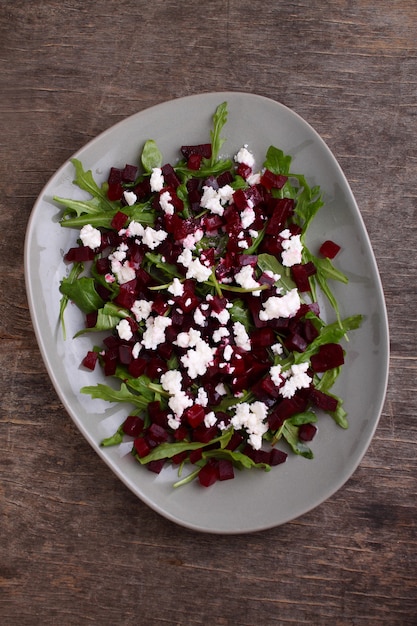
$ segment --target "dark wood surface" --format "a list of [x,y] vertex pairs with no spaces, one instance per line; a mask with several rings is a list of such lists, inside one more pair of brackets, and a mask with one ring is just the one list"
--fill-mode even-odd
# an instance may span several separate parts
[[[44,1],[0,0],[0,145],[0,277],[0,623],[4,625],[61,624],[219,625],[417,625],[417,535],[416,266],[417,5],[415,0],[305,0],[262,2],[255,0],[151,0]],[[312,512],[283,526],[265,532],[235,536],[206,535],[186,530],[160,517],[132,495],[104,465],[76,429],[58,399],[44,367],[31,326],[24,286],[23,246],[28,217],[41,188],[64,161],[96,135],[128,115],[165,100],[204,91],[240,90],[268,96],[296,110],[322,135],[341,164],[357,200],[375,252],[385,292],[391,331],[390,379],[385,405],[374,439],[357,471],[339,492]]]

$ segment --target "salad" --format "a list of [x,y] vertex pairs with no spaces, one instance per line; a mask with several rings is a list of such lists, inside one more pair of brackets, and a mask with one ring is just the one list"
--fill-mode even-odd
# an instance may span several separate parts
[[[347,278],[332,262],[340,248],[336,242],[324,240],[318,250],[310,251],[307,245],[308,227],[323,203],[319,187],[310,187],[304,175],[291,171],[291,157],[270,145],[263,163],[257,165],[248,145],[243,144],[232,159],[221,156],[222,132],[228,114],[226,101],[215,109],[209,143],[179,146],[178,163],[165,163],[154,139],[145,140],[138,164],[111,167],[107,181],[100,186],[76,158],[72,159],[75,170],[75,184],[91,196],[86,201],[54,197],[63,207],[61,227],[78,229],[78,241],[63,257],[71,269],[61,282],[60,320],[65,335],[65,309],[70,300],[85,314],[85,325],[74,337],[87,333],[96,338],[81,365],[93,371],[97,366],[118,385],[101,383],[81,388],[81,392],[109,402],[120,402],[133,407],[113,436],[100,442],[103,447],[129,442],[129,450],[139,464],[158,474],[167,463],[178,467],[177,487],[196,479],[204,486],[235,477],[235,471],[255,468],[267,470],[286,461],[289,452],[312,459],[311,443],[325,412],[342,428],[349,427],[342,400],[331,391],[344,363],[343,339],[362,323],[360,314],[343,319],[330,286],[332,279],[347,284]],[[334,321],[328,323],[320,316],[319,293],[328,300],[334,312]]]

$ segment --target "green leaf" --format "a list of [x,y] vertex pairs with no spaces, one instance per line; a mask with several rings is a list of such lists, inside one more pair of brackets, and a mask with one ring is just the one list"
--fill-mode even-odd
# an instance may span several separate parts
[[223,128],[227,121],[228,112],[227,111],[227,102],[224,102],[218,106],[213,117],[213,128],[210,133],[212,149],[212,153],[210,161],[210,166],[213,167],[217,160],[219,156],[220,150],[225,140],[220,137],[221,132]]
[[60,286],[60,292],[76,304],[80,310],[87,314],[95,311],[103,306],[104,302],[95,289],[95,282],[93,278],[87,277],[83,277],[73,280],[73,276],[62,280]]
[[[72,212],[74,212],[78,218],[82,215],[94,215],[102,211],[102,203],[100,199],[96,197],[90,200],[75,200],[63,198],[54,195],[53,199],[57,202],[63,205]],[[66,210],[65,214],[68,212]]]
[[270,471],[271,467],[269,464],[263,463],[255,463],[250,457],[243,453],[239,451],[234,451],[226,449],[221,450],[211,450],[203,452],[203,458],[210,458],[223,459],[230,460],[234,466],[240,469],[249,469],[254,468],[265,469],[266,471]]
[[110,437],[106,438],[102,440],[100,445],[104,447],[108,447],[116,445],[118,445],[123,442],[124,434],[123,429],[123,425],[121,425],[114,435]]
[[[113,218],[119,210],[119,208],[111,209],[101,210],[96,213],[83,214],[76,217],[66,217],[61,220],[61,226],[71,228],[75,228],[79,229],[86,224],[90,224],[94,227],[98,228],[100,227],[110,229]],[[139,204],[123,207],[123,213],[125,213],[131,221],[133,220],[139,222],[144,225],[153,225],[155,221],[155,216],[154,212],[150,210],[149,204],[145,203],[146,204]]]
[[151,139],[145,142],[142,152],[141,158],[141,162],[144,169],[146,173],[151,173],[152,169],[161,167],[163,158],[161,153],[155,141]]
[[[72,285],[78,279],[79,275],[83,272],[84,267],[83,263],[74,263],[74,264],[68,276],[69,277],[64,278],[62,282],[65,280],[67,285]],[[63,294],[60,301],[60,307],[59,316],[60,322],[62,327],[64,340],[66,339],[66,331],[64,317],[65,310],[67,306],[70,299],[68,296]]]
[[311,459],[313,458],[313,454],[310,448],[304,443],[299,441],[298,436],[298,426],[293,425],[289,420],[286,420],[282,428],[282,436],[287,442],[290,446],[293,452],[298,455]]
[[239,322],[243,324],[248,333],[252,326],[252,320],[251,315],[247,307],[244,302],[240,299],[232,300],[232,305],[229,311],[231,318],[233,322]]
[[216,444],[220,444],[221,448],[224,448],[228,443],[233,432],[233,428],[225,431],[219,436],[206,443],[185,441],[170,443],[163,443],[152,449],[150,453],[144,457],[140,458],[138,456],[138,461],[142,464],[146,464],[151,461],[171,458],[177,454],[187,451],[195,450]]
[[73,182],[81,189],[88,192],[95,198],[100,200],[104,208],[113,209],[113,205],[108,199],[104,191],[98,186],[93,177],[91,170],[85,171],[81,162],[77,158],[72,158],[71,161],[75,169],[75,178]]
[[339,343],[341,339],[345,336],[347,332],[354,330],[360,327],[362,320],[362,315],[355,315],[340,321],[325,325],[320,329],[320,333],[306,349],[303,353],[294,353],[294,362],[298,364],[309,360],[313,354],[315,354],[322,345],[329,343]]
[[122,319],[129,317],[129,313],[124,309],[112,303],[105,303],[104,306],[97,311],[97,321],[94,327],[85,328],[78,331],[75,337],[77,337],[83,334],[91,332],[96,332],[113,330]]
[[275,256],[265,253],[263,253],[257,256],[257,265],[262,272],[271,272],[280,276],[279,280],[275,281],[275,285],[281,287],[285,293],[290,291],[296,287],[296,285],[292,279],[288,268],[285,268],[278,260]]
[[138,395],[131,393],[128,389],[125,383],[122,383],[119,390],[114,389],[107,385],[99,383],[94,386],[86,386],[81,389],[81,393],[89,395],[94,399],[101,399],[110,402],[124,402],[133,404],[139,408],[145,410],[148,404],[147,400]]
[[316,423],[318,420],[317,416],[314,412],[310,411],[299,413],[293,416],[286,421],[295,426],[299,426],[303,424]]
[[264,167],[274,173],[274,174],[287,175],[289,174],[292,159],[290,155],[285,155],[283,151],[273,146],[270,146],[267,151],[266,156],[264,163]]

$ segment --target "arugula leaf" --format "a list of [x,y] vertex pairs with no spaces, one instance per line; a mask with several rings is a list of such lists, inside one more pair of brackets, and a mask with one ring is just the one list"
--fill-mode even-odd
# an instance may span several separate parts
[[[120,209],[102,210],[93,213],[82,214],[75,217],[69,217],[65,218],[60,222],[63,227],[80,229],[83,225],[90,224],[97,228],[101,227],[106,229],[110,229],[113,218]],[[149,209],[149,204],[144,204],[139,204],[123,207],[123,212],[132,220],[139,222],[144,225],[153,225],[155,221],[155,213]]]
[[228,112],[227,111],[227,102],[224,102],[218,106],[213,117],[214,126],[210,133],[212,148],[212,153],[210,161],[210,167],[213,167],[218,159],[220,150],[225,140],[226,139],[221,138],[220,134],[223,128],[227,121]]
[[84,328],[77,332],[76,337],[89,332],[96,332],[113,330],[117,325],[121,319],[129,317],[129,313],[124,309],[112,303],[109,302],[104,304],[104,306],[97,311],[97,319],[95,327]]
[[123,423],[118,429],[115,434],[110,437],[106,438],[101,441],[100,445],[104,447],[108,447],[116,445],[118,445],[123,442],[124,435],[123,428]]
[[53,200],[65,206],[67,210],[63,214],[64,218],[69,212],[74,212],[77,217],[87,214],[88,215],[94,215],[102,211],[102,203],[100,199],[96,197],[89,200],[75,200],[63,198],[54,195]]
[[321,346],[328,343],[339,343],[341,339],[345,336],[348,331],[354,330],[360,327],[362,320],[362,315],[354,315],[342,320],[326,325],[321,328],[318,336],[311,343],[304,352],[300,353],[298,352],[294,353],[294,362],[298,364],[309,360],[313,354],[315,354],[320,347]]
[[86,386],[81,389],[81,393],[89,395],[94,399],[101,399],[110,402],[122,402],[131,403],[144,411],[148,405],[148,400],[145,399],[138,395],[131,393],[128,389],[126,384],[122,383],[119,390],[114,389],[106,384],[99,383],[94,386]]
[[161,153],[155,141],[150,139],[145,142],[142,152],[141,157],[141,162],[144,169],[146,173],[151,173],[152,169],[161,167],[163,158]]
[[288,420],[286,420],[282,428],[282,435],[289,445],[294,453],[301,456],[305,458],[312,459],[314,456],[310,448],[305,444],[299,440],[298,435],[298,427],[293,424]]
[[226,430],[219,436],[206,443],[184,441],[172,443],[163,443],[152,449],[150,453],[144,457],[137,457],[137,460],[142,464],[146,464],[151,461],[164,459],[167,458],[171,458],[177,454],[186,451],[191,451],[219,443],[222,449],[228,444],[233,433],[233,429]]
[[108,199],[105,192],[98,186],[93,177],[91,170],[85,171],[81,162],[77,158],[72,158],[71,161],[75,169],[75,178],[73,182],[81,189],[88,192],[94,197],[100,200],[104,208],[113,209],[113,205]]
[[256,468],[265,469],[265,471],[270,471],[271,467],[268,463],[256,463],[249,457],[245,454],[239,451],[234,451],[226,449],[220,450],[213,449],[215,450],[203,451],[203,458],[211,458],[231,460],[232,464],[239,469],[247,469]]
[[70,277],[62,279],[60,286],[60,292],[72,301],[86,314],[91,313],[102,307],[104,302],[95,289],[95,282],[93,278],[87,277],[82,277],[75,280],[70,275]]
[[292,279],[288,268],[285,268],[278,260],[275,256],[265,253],[263,253],[257,256],[257,262],[259,269],[263,272],[269,271],[280,276],[280,277],[275,284],[280,287],[286,292],[290,291],[296,287],[295,283]]
[[264,167],[275,174],[285,175],[289,175],[292,158],[290,155],[285,155],[283,151],[273,146],[270,146],[267,151],[266,156],[264,163]]

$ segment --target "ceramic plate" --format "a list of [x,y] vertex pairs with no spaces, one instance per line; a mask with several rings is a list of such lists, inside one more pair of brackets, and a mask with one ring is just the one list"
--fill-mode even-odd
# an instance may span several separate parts
[[[81,387],[107,381],[98,370],[92,373],[80,369],[80,362],[94,341],[87,335],[73,341],[72,337],[83,324],[82,314],[73,305],[66,310],[67,338],[65,342],[59,324],[59,282],[68,270],[63,261],[63,253],[76,242],[77,232],[61,228],[58,222],[61,209],[52,200],[53,196],[81,198],[83,194],[72,184],[74,173],[72,163],[66,162],[50,180],[36,202],[28,225],[25,247],[25,272],[28,298],[34,329],[45,364],[58,395],[75,424],[97,453],[132,492],[161,515],[187,528],[214,533],[241,533],[271,528],[298,517],[325,501],[346,482],[358,466],[370,443],[380,417],[386,390],[388,370],[388,328],[384,299],[374,255],[357,205],[341,168],[320,136],[299,116],[281,104],[260,96],[234,92],[195,95],[171,101],[137,113],[114,126],[89,143],[75,155],[100,183],[107,178],[109,168],[137,162],[144,142],[148,138],[155,139],[166,163],[178,160],[179,145],[208,142],[214,110],[223,100],[228,102],[229,118],[222,135],[226,140],[221,154],[232,156],[246,143],[261,165],[268,146],[272,144],[293,156],[292,170],[305,174],[311,185],[320,185],[325,203],[311,226],[308,243],[313,251],[324,238],[336,240],[343,247],[337,258],[337,265],[349,278],[348,286],[334,284],[343,317],[359,313],[365,315],[362,327],[350,335],[345,365],[334,390],[344,398],[350,426],[346,431],[337,427],[329,417],[322,417],[319,435],[311,442],[315,459],[309,460],[290,454],[286,463],[267,473],[260,471],[238,472],[235,479],[205,489],[194,483],[175,490],[171,486],[178,476],[174,469],[165,469],[157,476],[139,466],[130,454],[122,456],[118,447],[102,449],[99,445],[102,438],[113,433],[129,410],[79,393]],[[332,318],[330,309],[323,317]]]

